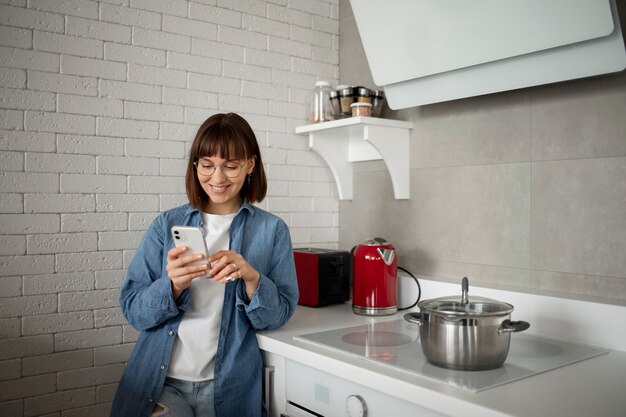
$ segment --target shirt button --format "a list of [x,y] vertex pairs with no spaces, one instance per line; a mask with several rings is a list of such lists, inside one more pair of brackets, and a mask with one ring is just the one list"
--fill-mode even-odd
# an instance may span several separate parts
[[174,332],[170,330],[168,333],[169,336],[173,336],[174,334]]
[[162,364],[160,367],[161,370],[164,370],[165,369],[165,365]]
[[153,403],[155,401],[151,398],[149,399],[148,400],[149,403]]

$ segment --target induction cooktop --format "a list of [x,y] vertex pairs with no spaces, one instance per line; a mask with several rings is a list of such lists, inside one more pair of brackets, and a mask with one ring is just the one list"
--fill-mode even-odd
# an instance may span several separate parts
[[521,333],[512,333],[509,352],[505,363],[500,368],[483,371],[461,371],[447,369],[433,365],[426,360],[421,349],[418,326],[401,319],[393,320],[296,336],[294,339],[351,355],[421,377],[443,382],[466,390],[477,392],[608,353],[604,348]]

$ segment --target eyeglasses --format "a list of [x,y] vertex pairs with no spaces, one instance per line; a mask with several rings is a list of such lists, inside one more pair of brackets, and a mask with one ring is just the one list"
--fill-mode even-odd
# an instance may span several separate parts
[[207,176],[213,175],[218,167],[219,167],[224,175],[229,178],[234,178],[238,176],[241,172],[243,167],[247,164],[247,160],[242,163],[235,162],[231,161],[226,162],[220,165],[215,165],[209,161],[199,160],[194,163],[199,174]]

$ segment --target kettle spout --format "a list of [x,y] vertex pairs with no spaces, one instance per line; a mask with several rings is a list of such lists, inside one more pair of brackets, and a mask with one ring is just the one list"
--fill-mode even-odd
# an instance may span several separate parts
[[391,265],[394,259],[395,255],[395,250],[391,249],[377,248],[377,250],[379,254],[385,263],[387,265]]

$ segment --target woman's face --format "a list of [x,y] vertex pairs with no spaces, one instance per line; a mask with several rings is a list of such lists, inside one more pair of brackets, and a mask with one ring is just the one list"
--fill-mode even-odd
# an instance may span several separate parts
[[248,174],[252,173],[255,163],[255,158],[244,160],[236,159],[226,160],[218,156],[200,158],[197,163],[197,177],[203,189],[207,194],[210,199],[206,211],[212,214],[228,214],[236,212],[240,207],[242,203],[240,195],[240,191]]

